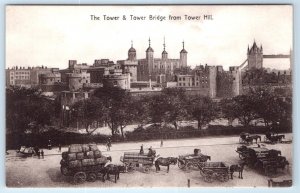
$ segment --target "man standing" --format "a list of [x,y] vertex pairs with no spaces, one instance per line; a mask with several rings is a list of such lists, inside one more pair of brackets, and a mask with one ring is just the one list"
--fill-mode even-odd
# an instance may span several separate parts
[[140,154],[144,154],[143,145],[142,143],[140,150]]

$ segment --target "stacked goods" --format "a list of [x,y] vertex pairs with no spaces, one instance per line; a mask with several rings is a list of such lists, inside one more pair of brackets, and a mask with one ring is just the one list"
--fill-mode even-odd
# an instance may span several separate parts
[[69,168],[74,168],[90,166],[104,165],[107,161],[107,157],[103,156],[101,152],[98,148],[96,144],[75,144],[70,146],[68,151],[62,153],[62,159],[60,163],[63,166]]

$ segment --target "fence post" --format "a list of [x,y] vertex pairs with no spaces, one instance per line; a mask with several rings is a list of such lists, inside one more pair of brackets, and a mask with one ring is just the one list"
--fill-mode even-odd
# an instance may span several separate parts
[[189,189],[190,187],[190,179],[188,179],[187,181],[188,185],[187,183]]

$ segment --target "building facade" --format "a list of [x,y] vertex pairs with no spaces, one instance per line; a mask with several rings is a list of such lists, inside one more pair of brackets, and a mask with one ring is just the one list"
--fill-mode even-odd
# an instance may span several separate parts
[[152,81],[156,81],[158,75],[163,74],[167,75],[166,76],[166,80],[168,81],[172,80],[174,74],[174,70],[187,67],[187,52],[184,47],[184,41],[183,44],[183,48],[180,52],[180,58],[178,59],[174,59],[168,58],[168,54],[166,50],[166,45],[164,41],[164,47],[161,56],[161,58],[155,58],[154,55],[154,50],[151,46],[151,41],[149,37],[149,46],[146,50],[146,58],[140,59],[138,59],[137,76],[137,80],[140,81],[148,81],[150,78]]

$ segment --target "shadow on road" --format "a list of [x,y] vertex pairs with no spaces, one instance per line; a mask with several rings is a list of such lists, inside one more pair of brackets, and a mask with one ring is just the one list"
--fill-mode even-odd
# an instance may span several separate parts
[[47,173],[51,180],[51,181],[56,182],[69,182],[68,177],[65,176],[61,174],[60,169],[61,168],[57,167],[55,168],[51,168],[47,170]]

